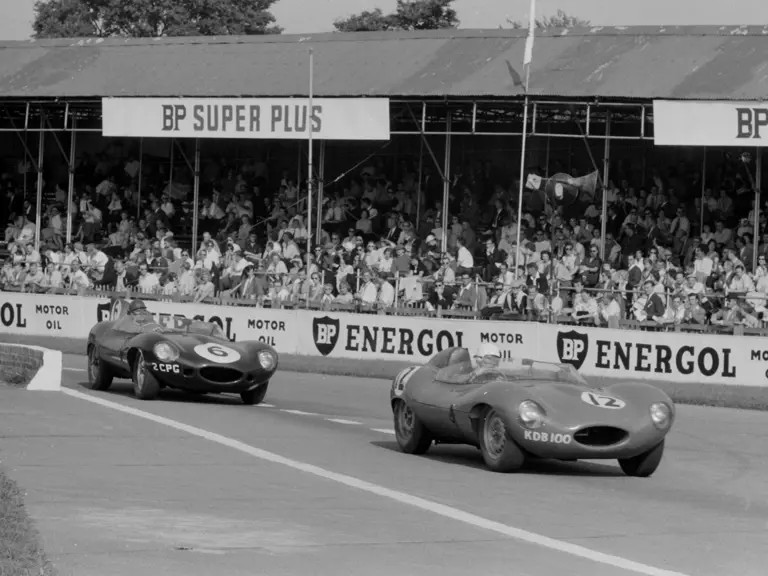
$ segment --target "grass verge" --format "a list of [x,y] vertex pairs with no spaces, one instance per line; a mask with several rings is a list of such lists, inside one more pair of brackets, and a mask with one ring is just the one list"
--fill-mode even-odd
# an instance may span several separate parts
[[46,557],[42,545],[40,536],[26,512],[22,492],[16,483],[4,474],[0,468],[0,576],[55,576],[55,570]]
[[0,383],[13,387],[20,388],[25,388],[32,378],[32,374],[26,369],[21,369],[3,365],[0,365]]
[[[764,388],[744,386],[729,386],[706,384],[683,384],[671,382],[655,382],[654,385],[666,392],[676,403],[757,410],[768,410],[768,387]],[[280,358],[280,369],[286,371],[366,378],[376,378],[391,379],[400,371],[412,364],[403,361],[365,360],[355,360],[282,354]],[[23,344],[32,344],[61,351],[66,354],[84,355],[85,351],[85,340],[54,337],[35,337],[0,334],[0,342]],[[589,382],[604,386],[615,383],[618,378],[592,377]]]

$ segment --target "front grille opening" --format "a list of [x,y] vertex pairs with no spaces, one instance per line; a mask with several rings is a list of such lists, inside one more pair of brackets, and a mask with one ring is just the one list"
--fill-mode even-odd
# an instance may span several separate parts
[[628,432],[618,428],[612,427],[598,426],[583,429],[574,434],[575,441],[583,445],[601,447],[609,446],[620,443],[628,437]]
[[200,369],[200,376],[204,379],[216,383],[231,383],[239,381],[243,375],[241,371],[232,368],[208,366]]

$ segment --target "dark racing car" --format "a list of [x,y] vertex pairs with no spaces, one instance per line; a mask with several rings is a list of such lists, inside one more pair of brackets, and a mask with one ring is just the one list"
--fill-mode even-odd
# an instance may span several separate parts
[[482,345],[475,364],[465,348],[451,348],[440,352],[425,365],[404,369],[393,381],[390,398],[397,441],[403,451],[412,454],[424,454],[433,443],[466,444],[479,448],[487,466],[493,471],[508,472],[519,469],[527,459],[542,458],[572,461],[583,459],[617,459],[622,470],[629,476],[647,477],[654,473],[662,459],[666,434],[671,430],[675,414],[674,404],[664,392],[650,385],[636,382],[621,382],[602,388],[593,387],[569,365],[520,360],[502,364],[496,346]]
[[199,393],[238,393],[245,404],[254,405],[263,401],[270,381],[278,366],[278,355],[272,347],[260,342],[230,342],[217,324],[178,317],[174,317],[173,327],[159,325],[141,300],[132,301],[118,300],[113,302],[111,320],[97,323],[91,330],[87,342],[88,370],[88,388],[95,390],[107,390],[115,378],[132,379],[136,397],[143,400],[154,399],[164,387]]

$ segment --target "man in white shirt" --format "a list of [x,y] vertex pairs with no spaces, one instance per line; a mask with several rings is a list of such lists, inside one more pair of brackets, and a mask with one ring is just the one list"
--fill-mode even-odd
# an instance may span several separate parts
[[77,290],[82,288],[86,289],[91,286],[91,281],[82,269],[80,263],[77,261],[72,261],[70,269],[71,271],[69,277],[69,288]]
[[100,280],[105,270],[105,268],[110,258],[103,252],[97,249],[95,245],[91,243],[86,246],[86,251],[88,258],[88,266],[91,277]]
[[474,259],[471,253],[467,248],[463,239],[459,237],[457,240],[458,251],[457,252],[457,267],[456,272],[460,275],[465,273],[470,274],[472,273],[474,266]]
[[148,267],[146,263],[142,263],[139,267],[139,275],[138,288],[140,292],[147,293],[152,293],[156,291],[159,286],[159,280],[155,274],[148,271]]
[[370,272],[364,272],[362,278],[362,283],[355,297],[355,300],[364,305],[371,305],[375,303],[377,298],[378,292],[376,285],[372,281]]
[[697,248],[695,253],[694,270],[696,277],[699,282],[705,282],[707,278],[711,275],[713,267],[713,263],[712,259],[705,255],[703,249]]
[[211,280],[210,272],[204,271],[201,276],[201,279],[195,291],[194,302],[202,302],[208,298],[213,298],[215,294],[215,287]]
[[380,308],[386,308],[390,307],[394,304],[395,290],[393,286],[386,280],[380,277],[376,281],[379,293],[378,292],[377,306]]
[[243,272],[250,264],[243,256],[242,252],[240,250],[236,250],[233,254],[232,262],[230,266],[225,269],[221,278],[221,289],[230,289],[238,283],[240,282]]

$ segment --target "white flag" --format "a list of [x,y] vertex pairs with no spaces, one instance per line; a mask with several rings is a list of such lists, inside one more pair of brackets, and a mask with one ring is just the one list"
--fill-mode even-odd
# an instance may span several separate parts
[[525,45],[524,66],[530,65],[532,61],[533,48],[534,42],[535,18],[535,4],[536,0],[531,0],[529,20],[529,30]]
[[530,173],[527,178],[526,185],[527,189],[538,190],[541,188],[542,178],[536,174]]

